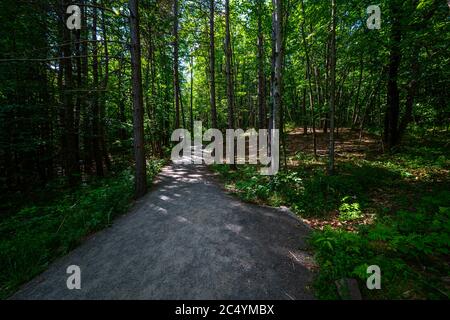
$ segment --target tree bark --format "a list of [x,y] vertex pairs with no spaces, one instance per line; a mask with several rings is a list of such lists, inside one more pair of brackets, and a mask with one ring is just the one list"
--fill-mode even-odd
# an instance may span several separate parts
[[228,115],[228,129],[234,129],[234,89],[233,85],[232,64],[232,56],[230,24],[230,13],[229,0],[225,0],[225,20],[226,24],[225,39],[225,45],[226,67],[226,71],[227,93]]
[[[97,9],[93,7],[93,9],[92,41],[93,45],[92,54],[92,65],[93,87],[94,95],[93,93],[92,115],[93,153],[96,166],[96,174],[99,176],[104,176],[102,156],[100,145],[100,125],[99,94],[99,75],[98,56],[97,33],[97,22],[98,18]],[[96,5],[96,0],[93,0],[93,5]]]
[[306,17],[305,12],[304,2],[305,1],[301,0],[302,10],[302,17],[303,19],[301,25],[301,30],[302,38],[304,46],[306,61],[306,68],[309,91],[310,110],[312,126],[313,137],[313,141],[314,157],[317,158],[317,142],[316,131],[315,120],[314,103],[312,83],[311,76],[311,67],[309,55],[309,48],[306,37],[305,28],[305,21]]
[[193,80],[194,82],[193,75],[193,69],[194,65],[193,58],[193,54],[192,52],[190,59],[190,129],[192,133],[194,129],[194,125],[193,106]]
[[173,9],[174,20],[173,33],[174,39],[173,46],[173,50],[174,59],[173,63],[174,85],[174,96],[176,117],[175,122],[175,127],[180,129],[180,95],[179,72],[179,34],[178,30],[179,20],[178,15],[179,5],[178,0],[174,0]]
[[265,78],[264,65],[264,37],[262,27],[262,23],[263,7],[264,3],[263,0],[258,0],[258,8],[257,12],[258,18],[258,38],[257,42],[258,52],[258,99],[259,129],[263,129],[267,127],[266,120],[266,88],[265,84],[266,82]]
[[142,197],[147,191],[146,160],[145,156],[144,133],[143,117],[144,113],[143,106],[142,78],[141,63],[141,49],[140,42],[138,0],[129,0],[130,20],[131,42],[131,54],[132,76],[133,106],[134,155],[135,159],[135,197],[138,198]]
[[[87,174],[91,174],[92,172],[93,151],[92,130],[92,108],[91,103],[82,103],[83,133],[83,151],[84,173]],[[89,88],[89,70],[88,51],[89,33],[89,29],[87,23],[87,7],[83,4],[85,4],[86,0],[81,1],[82,7],[82,33],[83,43],[81,43],[82,69],[84,88]]]
[[405,106],[405,112],[401,121],[400,124],[398,133],[399,137],[399,141],[403,136],[409,123],[411,122],[413,111],[414,99],[417,92],[417,85],[419,74],[419,63],[418,59],[419,53],[419,47],[414,47],[413,49],[411,65],[411,77],[408,85]]
[[303,88],[302,97],[302,116],[303,130],[303,134],[306,135],[308,134],[308,127],[307,118],[308,118],[307,114],[306,99],[307,91],[306,87]]
[[[102,87],[102,91],[100,109],[99,134],[100,132],[100,147],[102,154],[103,159],[107,169],[110,170],[111,166],[111,160],[110,160],[107,146],[105,130],[106,104],[107,92],[109,80],[109,50],[108,46],[106,25],[105,16],[105,9],[102,12],[102,31],[105,60],[105,74]],[[102,6],[105,7],[104,0],[102,0]]]
[[401,58],[401,53],[400,44],[402,36],[399,7],[398,3],[392,3],[390,4],[393,23],[392,21],[391,40],[391,45],[389,57],[388,85],[387,90],[387,108],[385,117],[384,140],[388,149],[396,145],[398,141],[398,130],[399,112],[400,94],[399,96],[398,81],[399,69]]
[[[80,122],[82,103],[83,98],[80,91],[78,91],[76,96],[75,109],[74,122],[75,142],[75,149],[77,152],[76,157],[78,160],[81,159],[80,152]],[[83,75],[81,55],[82,55],[81,50],[81,30],[76,30],[75,33],[76,40],[75,49],[75,54],[77,57],[75,61],[76,65],[77,75],[77,83],[76,85],[78,90],[80,90],[83,86]]]
[[215,80],[215,40],[214,23],[215,7],[214,0],[209,0],[210,8],[210,22],[209,20],[210,26],[209,34],[210,38],[210,45],[209,49],[210,57],[210,101],[211,111],[212,127],[217,129],[217,116],[216,103]]
[[[282,35],[282,18],[283,14],[282,7],[282,0],[272,0],[273,6],[272,24],[273,32],[273,59],[272,64],[273,72],[272,93],[272,122],[271,129],[275,129],[279,127],[279,113],[281,108],[282,100],[281,92],[282,80],[282,42],[283,44]],[[273,157],[271,161],[274,161]]]
[[[73,67],[71,58],[66,58],[63,63],[64,71],[64,83],[63,87],[64,105],[64,110],[65,142],[63,145],[63,156],[65,160],[65,171],[70,186],[74,186],[79,182],[80,172],[77,154],[78,154],[77,147],[77,132],[75,132],[74,123],[74,104],[72,91],[73,89]],[[69,57],[72,55],[71,51],[71,37],[70,30],[63,24],[63,44],[62,49],[64,57]],[[63,17],[65,17],[64,12],[69,4],[68,0],[64,0],[63,5]],[[63,18],[63,22],[67,19]]]
[[329,159],[328,174],[334,174],[335,166],[334,160],[335,154],[335,146],[334,135],[335,127],[334,129],[335,121],[336,86],[336,0],[331,1],[332,10],[331,35],[330,58],[330,112],[329,110],[330,118],[330,125],[329,148]]
[[355,100],[355,104],[353,109],[352,120],[352,127],[356,126],[358,114],[360,109],[360,96],[362,81],[363,80],[364,62],[363,58],[364,56],[362,52],[360,59],[360,67],[359,78]]

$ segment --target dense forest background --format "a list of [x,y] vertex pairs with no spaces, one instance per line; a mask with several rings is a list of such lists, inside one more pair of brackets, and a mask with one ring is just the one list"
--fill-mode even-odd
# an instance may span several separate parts
[[[280,128],[283,172],[279,178],[257,181],[264,189],[281,194],[274,204],[297,205],[299,214],[307,215],[315,210],[332,211],[341,205],[342,197],[353,195],[356,183],[361,189],[370,188],[377,183],[333,180],[346,174],[345,157],[369,141],[372,154],[389,157],[414,147],[429,146],[414,155],[414,162],[430,168],[430,162],[419,162],[416,157],[431,157],[441,171],[427,186],[437,181],[444,192],[448,185],[448,132],[450,124],[450,36],[449,7],[444,0],[381,0],[377,2],[381,9],[381,29],[367,29],[367,7],[374,4],[370,1],[260,0],[151,0],[133,1],[111,0],[82,0],[75,2],[82,10],[81,30],[70,30],[65,26],[69,15],[65,12],[71,0],[2,0],[0,6],[0,221],[5,221],[30,204],[40,207],[61,197],[61,193],[76,194],[94,186],[114,185],[124,170],[133,166],[137,147],[142,146],[140,173],[141,185],[136,187],[137,197],[146,192],[146,171],[152,178],[172,149],[171,132],[178,127],[192,129],[194,121],[202,120],[205,128]],[[327,192],[340,192],[336,198],[326,196],[308,205],[306,201],[296,203],[300,196],[282,193],[277,187],[299,183],[293,172],[307,163],[327,163],[318,191],[310,190],[310,196],[322,192],[322,183],[326,184]],[[255,174],[245,167],[247,180],[237,184],[247,199],[271,197],[248,192],[260,188],[248,183]],[[363,171],[360,163],[349,163],[354,168],[362,169],[355,175],[387,177],[382,171]],[[27,277],[18,277],[13,282],[9,275],[3,292],[8,292]],[[12,224],[1,229],[8,241],[15,231]],[[17,275],[17,267],[9,257],[5,268]],[[218,169],[228,179],[238,179],[239,174]],[[335,172],[334,156],[337,161],[337,178],[325,177]],[[70,240],[64,250],[55,245],[59,254],[74,245]],[[448,249],[448,233],[440,246]],[[118,188],[109,199],[117,198],[122,189]],[[305,170],[305,178],[318,173]],[[29,216],[36,218],[40,214],[38,209]],[[352,144],[348,149],[338,149],[347,143]],[[338,143],[335,155],[331,144]],[[449,203],[446,194],[439,199]],[[437,289],[437,296],[445,289]]]

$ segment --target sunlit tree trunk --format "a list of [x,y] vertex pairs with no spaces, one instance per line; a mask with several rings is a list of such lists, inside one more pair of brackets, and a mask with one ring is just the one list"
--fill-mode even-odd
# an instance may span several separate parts
[[190,129],[192,133],[194,129],[194,125],[193,106],[193,80],[194,82],[193,73],[194,64],[193,59],[193,55],[191,55],[190,60]]
[[[282,99],[281,95],[282,75],[282,11],[282,0],[272,0],[273,6],[272,24],[273,32],[273,51],[272,66],[273,70],[272,95],[272,122],[271,129],[275,129],[279,127],[279,114],[281,107]],[[274,160],[272,157],[272,161]]]

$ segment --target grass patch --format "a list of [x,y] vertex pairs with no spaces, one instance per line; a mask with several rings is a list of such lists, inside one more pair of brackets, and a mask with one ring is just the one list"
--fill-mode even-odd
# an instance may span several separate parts
[[[84,238],[94,232],[110,226],[114,217],[127,212],[132,203],[134,183],[133,174],[130,170],[125,170],[115,176],[102,179],[70,192],[62,190],[58,199],[48,204],[36,206],[28,206],[4,219],[0,223],[0,279],[0,299],[4,299],[10,295],[23,283],[29,280],[46,269],[48,265],[58,257],[66,254],[82,242]],[[157,159],[147,166],[149,183],[151,183],[165,162]]]

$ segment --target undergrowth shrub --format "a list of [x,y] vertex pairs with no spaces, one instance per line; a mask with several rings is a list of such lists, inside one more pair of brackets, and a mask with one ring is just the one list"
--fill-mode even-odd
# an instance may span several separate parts
[[[418,205],[417,211],[399,211],[394,215],[381,218],[373,225],[360,227],[358,232],[349,232],[329,227],[313,233],[310,241],[316,253],[316,259],[322,269],[316,281],[317,294],[321,298],[337,298],[334,281],[342,278],[355,277],[360,278],[360,286],[365,297],[382,298],[449,298],[450,290],[442,281],[442,275],[450,276],[450,268],[447,263],[450,250],[450,192],[443,191],[432,197],[423,197]],[[366,270],[369,265],[379,265],[382,273],[382,290],[371,290],[366,289],[365,281],[368,277]]]

